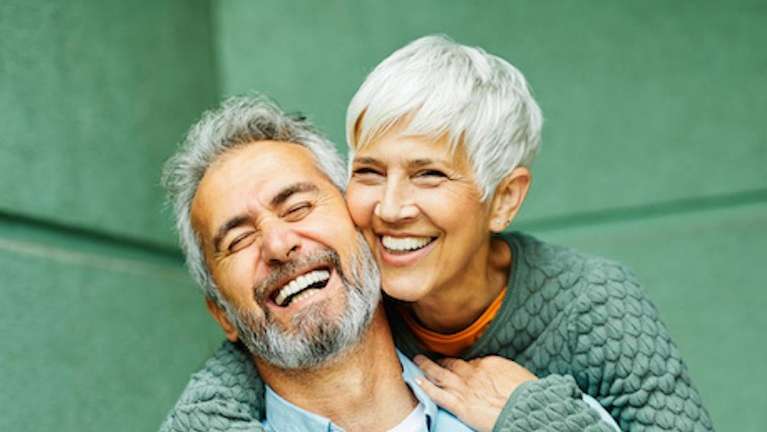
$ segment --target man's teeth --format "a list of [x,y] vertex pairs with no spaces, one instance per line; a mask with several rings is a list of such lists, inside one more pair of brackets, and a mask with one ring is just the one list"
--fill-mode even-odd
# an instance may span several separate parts
[[314,283],[327,281],[330,277],[329,271],[325,270],[316,270],[298,277],[287,284],[281,289],[275,299],[275,303],[280,306],[284,306],[286,302],[291,296],[304,290]]
[[382,236],[382,242],[384,247],[389,250],[396,251],[408,251],[420,249],[432,241],[432,237],[411,237],[397,238],[389,236]]

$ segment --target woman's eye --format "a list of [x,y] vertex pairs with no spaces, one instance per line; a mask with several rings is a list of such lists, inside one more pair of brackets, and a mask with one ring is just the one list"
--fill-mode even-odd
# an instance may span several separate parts
[[374,169],[367,167],[362,167],[353,170],[353,174],[356,175],[367,176],[376,175],[380,175],[380,172]]
[[383,181],[385,181],[385,172],[382,171],[376,168],[366,167],[361,167],[353,169],[352,174],[352,181],[358,184],[363,185],[374,186],[382,184]]
[[425,170],[418,171],[412,176],[412,180],[414,184],[427,187],[435,187],[440,185],[448,179],[449,179],[448,175],[443,172],[439,170],[433,169],[423,169]]
[[425,170],[421,171],[416,174],[417,177],[434,177],[447,178],[446,174],[438,170],[431,169],[429,170]]

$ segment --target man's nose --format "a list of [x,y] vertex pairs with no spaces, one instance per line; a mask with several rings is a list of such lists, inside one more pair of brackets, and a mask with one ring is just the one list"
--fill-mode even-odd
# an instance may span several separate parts
[[394,223],[404,221],[415,218],[418,214],[418,208],[413,202],[408,192],[407,187],[394,179],[389,179],[387,183],[380,201],[374,206],[374,214],[387,223]]
[[263,238],[261,248],[261,255],[265,263],[270,266],[282,264],[290,260],[294,259],[300,250],[301,244],[300,236],[292,228],[289,223],[282,221],[272,221],[268,225],[263,227]]

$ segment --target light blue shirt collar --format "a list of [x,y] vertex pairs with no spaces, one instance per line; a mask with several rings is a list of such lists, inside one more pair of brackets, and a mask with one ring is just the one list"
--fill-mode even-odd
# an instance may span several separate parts
[[421,388],[416,381],[417,378],[423,378],[424,374],[413,362],[397,350],[397,354],[400,360],[403,370],[402,377],[420,403],[423,405],[429,427],[429,431],[432,432],[435,428],[438,411],[438,407],[426,393]]
[[265,397],[266,409],[266,419],[263,425],[267,431],[311,431],[334,432],[342,432],[342,429],[333,424],[329,419],[305,410],[285,400],[277,394],[267,384]]
[[[267,430],[282,431],[312,431],[340,432],[344,431],[329,419],[305,410],[285,400],[277,394],[267,385],[266,390],[266,420],[264,424]],[[403,369],[402,376],[405,382],[410,388],[416,398],[423,406],[430,432],[434,432],[437,422],[438,407],[416,383],[416,379],[424,376],[422,371],[405,356],[397,350],[397,354]]]

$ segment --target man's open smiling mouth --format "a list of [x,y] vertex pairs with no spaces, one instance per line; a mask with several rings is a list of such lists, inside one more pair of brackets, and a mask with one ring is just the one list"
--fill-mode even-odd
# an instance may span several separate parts
[[327,286],[329,280],[331,275],[331,270],[328,266],[310,271],[291,280],[273,293],[272,298],[273,302],[278,306],[283,307],[287,307],[295,300],[308,298]]

